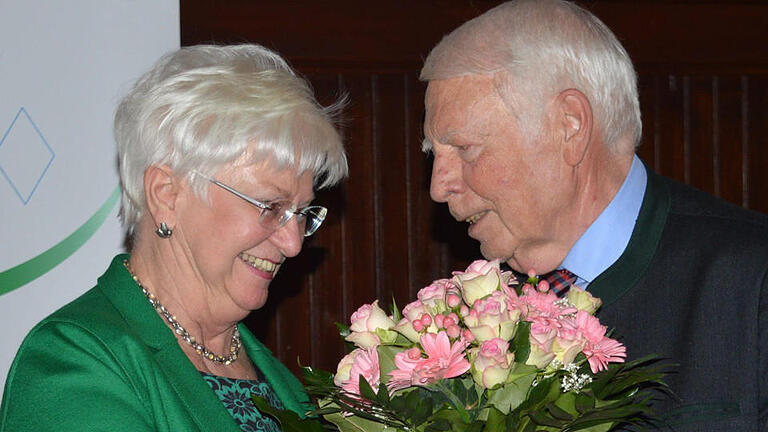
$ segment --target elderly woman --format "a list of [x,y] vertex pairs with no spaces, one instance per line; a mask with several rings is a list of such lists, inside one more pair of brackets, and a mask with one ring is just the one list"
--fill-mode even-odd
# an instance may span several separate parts
[[81,430],[170,431],[271,431],[280,429],[270,418],[261,415],[250,402],[251,393],[265,397],[274,406],[303,414],[308,399],[297,379],[239,322],[266,303],[270,284],[286,258],[299,254],[304,238],[313,234],[325,219],[326,209],[312,204],[314,187],[332,186],[347,174],[346,160],[340,138],[330,118],[336,107],[319,107],[307,83],[296,75],[278,55],[258,45],[235,46],[201,46],[184,48],[167,56],[141,78],[119,106],[114,120],[122,188],[122,218],[134,245],[131,255],[118,255],[93,289],[38,324],[23,342],[9,374],[0,413],[0,431]]

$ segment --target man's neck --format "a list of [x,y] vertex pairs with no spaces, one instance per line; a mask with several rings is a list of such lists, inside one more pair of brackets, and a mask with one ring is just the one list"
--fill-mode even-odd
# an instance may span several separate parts
[[594,221],[583,233],[572,247],[563,261],[562,267],[569,269],[579,277],[577,284],[585,287],[595,278],[613,264],[624,251],[629,241],[637,218],[645,191],[647,176],[642,162],[635,156],[629,169],[619,188],[607,205]]

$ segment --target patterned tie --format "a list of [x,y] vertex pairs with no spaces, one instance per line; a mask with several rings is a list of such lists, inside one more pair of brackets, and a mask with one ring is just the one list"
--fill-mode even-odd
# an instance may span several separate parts
[[550,286],[550,290],[555,293],[559,297],[563,297],[567,292],[571,286],[571,285],[575,283],[577,279],[576,275],[566,269],[558,269],[548,274],[541,277],[542,280],[546,280]]

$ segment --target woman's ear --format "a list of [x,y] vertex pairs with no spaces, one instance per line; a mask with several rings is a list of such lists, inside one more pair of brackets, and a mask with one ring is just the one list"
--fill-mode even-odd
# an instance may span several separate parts
[[144,177],[144,190],[147,209],[153,220],[156,227],[162,222],[166,223],[172,230],[176,223],[176,215],[177,201],[180,195],[181,185],[179,181],[175,176],[171,168],[166,165],[153,165],[145,170]]
[[588,98],[581,92],[575,89],[567,89],[560,93],[557,98],[556,110],[557,120],[555,126],[561,129],[561,135],[563,154],[566,163],[571,166],[576,166],[583,160],[592,138],[593,124],[593,112]]

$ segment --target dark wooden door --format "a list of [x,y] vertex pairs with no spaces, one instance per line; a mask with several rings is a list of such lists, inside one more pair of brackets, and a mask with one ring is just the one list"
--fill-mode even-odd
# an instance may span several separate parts
[[[431,203],[428,192],[431,161],[421,151],[424,85],[416,79],[424,57],[443,34],[500,2],[487,0],[388,0],[383,2],[252,0],[181,0],[182,44],[256,42],[277,50],[311,81],[320,100],[328,103],[344,92],[351,97],[343,129],[350,162],[350,178],[340,187],[319,194],[319,200],[330,208],[329,220],[296,259],[289,260],[271,288],[269,305],[249,317],[247,323],[294,372],[298,361],[332,371],[344,352],[333,322],[347,322],[354,309],[377,298],[388,304],[394,298],[400,306],[414,299],[417,289],[480,256],[476,244],[466,236],[466,227],[452,220],[444,207]],[[678,179],[745,207],[768,213],[768,47],[768,3],[761,1],[596,1],[583,3],[611,27],[630,53],[638,69],[644,129],[639,155],[659,173]]]

